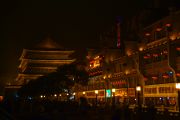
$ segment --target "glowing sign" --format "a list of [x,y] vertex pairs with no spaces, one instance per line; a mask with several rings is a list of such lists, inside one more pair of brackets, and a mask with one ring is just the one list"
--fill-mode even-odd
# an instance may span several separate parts
[[90,62],[90,67],[92,68],[99,67],[101,63],[102,58],[98,56],[96,57],[91,61]]
[[106,97],[111,97],[111,90],[109,89],[107,90],[106,91]]

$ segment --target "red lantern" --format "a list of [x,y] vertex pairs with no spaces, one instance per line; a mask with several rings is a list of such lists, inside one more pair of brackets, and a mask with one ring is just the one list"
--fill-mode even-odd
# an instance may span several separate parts
[[142,57],[145,59],[146,59],[150,58],[147,56]]
[[161,76],[166,79],[170,77],[169,76],[165,74],[166,75]]
[[176,76],[180,77],[180,73],[176,73]]
[[161,31],[163,29],[161,28],[157,28],[156,31]]
[[145,36],[150,36],[150,33],[145,33]]
[[153,57],[158,57],[158,54],[153,54]]
[[168,23],[164,26],[169,27],[172,25],[169,23]]
[[148,80],[147,77],[144,77],[144,81],[147,81]]
[[179,51],[180,51],[180,47],[177,47],[176,50]]
[[155,76],[152,77],[153,80],[157,80],[159,78]]

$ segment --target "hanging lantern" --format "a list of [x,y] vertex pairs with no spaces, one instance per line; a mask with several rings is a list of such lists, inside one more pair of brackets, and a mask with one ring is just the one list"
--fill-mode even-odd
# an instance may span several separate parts
[[176,50],[179,51],[180,51],[180,47],[177,47]]
[[170,23],[166,23],[165,25],[166,27],[170,27],[172,25]]
[[145,33],[145,36],[150,36],[150,33]]
[[148,80],[147,77],[142,78],[145,80],[143,81],[147,81]]
[[155,76],[152,77],[153,80],[157,80],[159,78]]
[[142,57],[145,59],[146,59],[150,58],[147,56]]
[[156,28],[156,32],[157,30],[158,32],[162,30],[162,28]]
[[158,54],[153,54],[153,57],[158,57]]
[[166,74],[165,73],[162,77],[166,79],[170,77]]
[[180,77],[180,73],[176,73],[176,76]]

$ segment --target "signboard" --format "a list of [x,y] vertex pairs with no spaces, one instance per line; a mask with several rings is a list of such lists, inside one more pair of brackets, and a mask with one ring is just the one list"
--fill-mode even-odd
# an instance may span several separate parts
[[107,98],[111,97],[111,90],[109,89],[107,90],[106,91],[106,96]]

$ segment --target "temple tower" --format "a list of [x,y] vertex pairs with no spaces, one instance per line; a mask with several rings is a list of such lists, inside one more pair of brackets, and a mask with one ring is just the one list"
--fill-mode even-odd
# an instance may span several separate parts
[[18,68],[19,72],[18,75],[15,80],[17,83],[17,85],[23,85],[27,83],[31,80],[37,79],[39,77],[56,71],[58,67],[65,64],[69,64],[75,61],[75,59],[71,59],[70,56],[70,55],[75,52],[72,50],[66,50],[63,48],[50,38],[48,37],[39,44],[35,45],[36,46],[32,49],[23,49],[22,55],[21,56],[19,60],[20,60],[20,64]]

